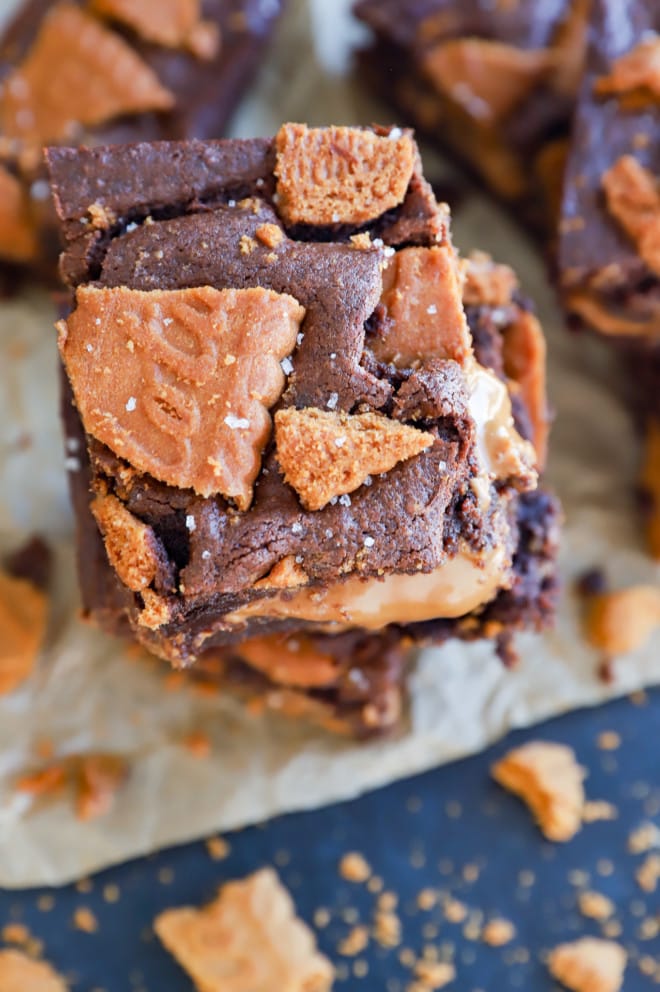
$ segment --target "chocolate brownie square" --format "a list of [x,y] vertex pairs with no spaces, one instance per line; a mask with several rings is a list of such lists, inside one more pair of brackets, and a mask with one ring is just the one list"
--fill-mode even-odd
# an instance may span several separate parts
[[[179,667],[193,664],[239,682],[246,673],[325,705],[340,720],[352,704],[361,722],[371,699],[388,688],[400,697],[405,665],[396,651],[411,642],[489,636],[504,645],[513,630],[545,624],[554,608],[557,506],[537,485],[547,441],[544,336],[510,269],[480,255],[460,262],[450,240],[448,208],[438,205],[423,177],[413,136],[402,129],[309,128],[286,124],[273,140],[159,143],[117,147],[48,150],[52,185],[66,245],[61,269],[76,298],[73,311],[60,325],[60,348],[75,405],[64,404],[70,450],[80,454],[80,470],[73,473],[85,611],[110,629],[123,630]],[[333,660],[320,677],[313,665],[293,664],[286,638]],[[361,669],[375,673],[355,689]],[[108,218],[104,225],[83,223],[92,216]]]
[[656,557],[660,557],[660,77],[660,6],[636,0],[622,6],[609,0],[594,0],[587,67],[579,98],[565,180],[559,246],[560,285],[567,310],[580,324],[596,330],[614,343],[630,371],[630,398],[646,438],[645,462],[641,482],[647,496],[649,546]]
[[54,142],[97,144],[143,140],[219,137],[255,70],[284,0],[46,0],[30,0],[22,5],[0,39],[0,263],[30,267],[53,279],[59,247],[56,224],[42,162],[42,146]]
[[449,150],[502,199],[515,205],[528,222],[547,233],[549,221],[555,218],[561,193],[561,177],[573,109],[582,74],[589,0],[522,0],[487,4],[477,0],[358,0],[355,14],[371,28],[374,43],[361,54],[360,63],[372,86],[398,107],[406,122],[411,122],[445,150]]

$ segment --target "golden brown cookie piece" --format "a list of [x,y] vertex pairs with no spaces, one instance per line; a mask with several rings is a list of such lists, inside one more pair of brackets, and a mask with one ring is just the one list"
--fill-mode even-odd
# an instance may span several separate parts
[[67,992],[69,987],[62,977],[58,975],[50,965],[43,961],[36,961],[20,951],[11,949],[0,950],[0,989],[4,992]]
[[199,0],[90,0],[89,7],[94,13],[125,25],[146,41],[168,48],[187,48],[200,58],[213,59],[219,48],[220,38],[217,25],[202,20]]
[[622,987],[627,958],[626,950],[614,941],[586,937],[573,942],[560,945],[551,951],[548,960],[548,966],[551,976],[573,992],[618,992]]
[[161,941],[191,977],[200,992],[330,992],[333,980],[333,967],[317,950],[314,935],[307,925],[295,916],[295,908],[289,894],[271,868],[265,868],[243,880],[230,882],[224,885],[215,901],[202,909],[186,908],[166,910],[155,919],[154,928]]
[[635,244],[640,256],[652,272],[660,276],[660,193],[656,178],[631,155],[624,155],[603,175],[602,182],[608,210]]
[[288,686],[308,689],[321,688],[332,685],[336,682],[340,668],[338,661],[330,655],[324,655],[304,634],[289,638],[284,635],[269,635],[271,636],[249,638],[236,647],[236,653],[245,663],[263,673],[273,682]]
[[416,366],[435,359],[453,359],[462,364],[472,353],[471,339],[462,304],[460,282],[455,252],[451,246],[443,245],[429,248],[411,247],[399,251],[392,257],[383,273],[383,291],[381,301],[388,314],[381,333],[370,341],[370,346],[378,358],[400,367]]
[[133,591],[140,591],[150,586],[156,577],[163,554],[153,529],[138,519],[114,496],[109,495],[96,497],[89,505],[101,531],[110,563],[123,583]]
[[0,571],[0,695],[11,692],[29,677],[34,667],[46,631],[48,607],[46,595],[31,582]]
[[510,381],[510,390],[519,392],[524,402],[530,418],[532,429],[532,440],[537,456],[537,465],[542,468],[546,462],[549,428],[549,417],[547,403],[546,378],[546,343],[542,328],[537,318],[531,313],[522,310],[513,322],[503,330],[503,355],[505,372]]
[[31,219],[24,189],[18,179],[2,166],[0,166],[0,256],[14,262],[23,263],[34,259],[38,250],[36,235]]
[[299,563],[295,561],[295,556],[289,555],[277,562],[266,575],[257,581],[254,586],[255,589],[291,589],[306,585],[308,581],[308,577]]
[[45,143],[76,139],[79,126],[94,126],[122,115],[172,109],[175,98],[160,82],[152,70],[121,37],[108,29],[73,3],[59,2],[46,14],[35,42],[24,60],[4,83],[0,105],[0,127],[4,136],[37,151]]
[[431,82],[440,92],[462,107],[469,116],[488,124],[499,122],[509,117],[531,90],[549,76],[557,62],[551,50],[527,50],[496,41],[477,38],[459,38],[441,42],[429,50],[424,59],[424,71]]
[[277,177],[278,211],[286,223],[322,225],[344,224],[359,225],[376,218],[403,201],[412,176],[416,157],[415,147],[411,135],[396,129],[388,136],[378,135],[372,131],[340,126],[312,129],[302,124],[284,124],[276,138],[277,162],[274,173]]
[[613,64],[609,73],[598,78],[594,84],[594,90],[597,95],[602,96],[638,94],[652,100],[660,100],[660,39],[657,35],[642,40],[629,51],[617,59]]
[[286,381],[279,362],[293,351],[304,310],[292,297],[259,288],[238,290],[203,287],[183,290],[143,292],[124,288],[102,289],[81,286],[76,293],[77,307],[65,322],[61,322],[59,343],[85,429],[140,471],[179,488],[191,488],[205,497],[219,492],[243,510],[250,506],[253,483],[260,470],[262,453],[271,433],[270,407],[278,400]]
[[654,632],[660,625],[660,588],[648,585],[640,585],[609,593],[593,596],[589,601],[586,619],[586,630],[589,641],[609,657],[628,653],[644,646]]
[[277,412],[275,416],[275,435],[277,454],[286,482],[296,490],[304,507],[309,510],[321,510],[333,497],[351,493],[360,487],[370,475],[385,473],[400,462],[420,454],[434,443],[434,435],[405,425],[376,413],[349,415],[340,411],[325,411],[315,408],[298,409],[288,408]]
[[484,252],[474,251],[462,262],[463,278],[463,301],[466,305],[473,306],[505,307],[511,303],[514,291],[518,288],[518,279],[512,268],[507,265],[494,262],[491,256]]
[[572,839],[581,827],[583,806],[585,800],[583,787],[584,771],[579,765],[571,748],[554,742],[532,741],[507,753],[492,769],[493,776],[498,783],[524,800],[531,810],[542,832],[549,840],[562,842]]

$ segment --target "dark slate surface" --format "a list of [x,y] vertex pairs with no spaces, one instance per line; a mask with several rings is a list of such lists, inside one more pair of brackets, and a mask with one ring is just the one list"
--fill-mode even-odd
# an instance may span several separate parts
[[[647,855],[631,855],[627,848],[629,834],[644,822],[660,823],[660,689],[642,703],[625,700],[595,710],[578,712],[526,732],[514,734],[484,754],[401,782],[360,799],[317,812],[293,815],[228,836],[230,855],[223,861],[212,861],[203,843],[188,845],[102,873],[86,884],[50,892],[55,904],[48,910],[45,890],[0,893],[0,925],[18,919],[44,942],[46,957],[69,978],[75,992],[190,992],[192,985],[149,932],[152,918],[166,906],[204,903],[224,880],[242,876],[265,864],[275,864],[295,897],[301,915],[312,923],[320,907],[330,911],[330,923],[319,931],[321,947],[349,974],[335,988],[360,992],[403,992],[411,981],[410,971],[400,964],[398,950],[385,950],[374,941],[358,959],[340,958],[336,946],[356,922],[372,922],[376,896],[364,886],[345,882],[336,870],[341,856],[352,849],[364,853],[387,889],[398,893],[404,946],[419,954],[428,943],[453,956],[457,969],[456,992],[541,992],[555,988],[543,965],[543,952],[562,940],[601,933],[601,925],[580,915],[575,905],[579,882],[607,895],[616,903],[623,941],[631,953],[624,992],[642,992],[659,986],[639,968],[640,957],[654,957],[660,967],[660,937],[648,920],[660,915],[660,890],[647,894],[640,889],[633,874]],[[522,804],[498,788],[489,778],[489,765],[509,747],[532,737],[571,743],[588,772],[588,798],[609,800],[618,807],[618,819],[586,825],[574,842],[561,846],[544,842]],[[427,912],[417,908],[417,894],[428,886],[455,897],[475,912],[511,919],[517,927],[517,938],[506,948],[490,948],[472,933],[473,926],[446,922],[441,905]],[[79,907],[91,907],[99,922],[98,932],[89,935],[73,928],[72,913]],[[620,734],[620,748],[605,751],[597,739],[609,730]]]

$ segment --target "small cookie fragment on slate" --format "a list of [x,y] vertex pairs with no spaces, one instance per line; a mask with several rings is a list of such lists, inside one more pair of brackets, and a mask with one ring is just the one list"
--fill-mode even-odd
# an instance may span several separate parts
[[492,769],[493,776],[498,783],[524,800],[530,808],[543,834],[550,840],[560,842],[571,840],[580,829],[585,798],[583,785],[584,771],[579,765],[571,748],[554,742],[532,741],[507,753]]
[[560,945],[551,951],[548,960],[549,974],[573,992],[618,992],[622,987],[627,958],[625,950],[616,942],[594,938],[586,937],[573,942]]
[[304,507],[310,510],[321,510],[332,498],[355,492],[369,476],[385,473],[399,463],[417,455],[434,444],[434,435],[405,425],[377,413],[349,415],[340,411],[325,411],[312,407],[300,410],[293,408],[278,411],[275,416],[275,434],[277,454],[285,479],[297,492]]
[[214,902],[202,909],[184,908],[166,910],[155,919],[154,928],[161,941],[188,973],[200,992],[296,992],[330,992],[334,975],[332,964],[317,950],[315,936],[305,923],[296,917],[293,901],[273,869],[265,868],[244,879],[226,883]]
[[67,992],[68,986],[62,977],[58,975],[50,965],[42,961],[36,961],[19,951],[11,949],[0,950],[0,989],[4,992]]

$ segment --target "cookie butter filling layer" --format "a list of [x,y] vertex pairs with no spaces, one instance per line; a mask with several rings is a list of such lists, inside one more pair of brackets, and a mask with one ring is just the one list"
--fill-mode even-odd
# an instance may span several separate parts
[[253,617],[293,618],[310,622],[376,630],[388,625],[420,622],[437,618],[457,618],[492,600],[499,590],[509,586],[511,560],[504,546],[498,546],[480,554],[464,550],[430,573],[411,575],[389,575],[382,580],[376,579],[366,580],[356,576],[322,590],[302,588],[296,592],[256,601],[228,615],[225,619],[228,623],[239,624]]
[[[453,557],[429,573],[411,575],[393,574],[381,579],[365,579],[354,576],[323,589],[302,588],[255,601],[226,616],[225,621],[230,624],[240,624],[252,618],[291,619],[343,627],[361,627],[374,630],[393,624],[409,624],[437,618],[457,618],[483,606],[511,584],[511,559],[508,550],[508,526],[502,513],[497,513],[492,528],[496,544],[478,553],[465,546]],[[471,358],[466,364],[465,374],[468,394],[468,406],[476,427],[475,447],[479,470],[471,482],[483,513],[491,504],[491,482],[515,477],[519,485],[534,487],[537,474],[530,468],[535,456],[533,447],[520,436],[513,423],[510,400],[505,384]]]

